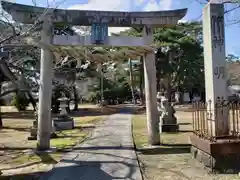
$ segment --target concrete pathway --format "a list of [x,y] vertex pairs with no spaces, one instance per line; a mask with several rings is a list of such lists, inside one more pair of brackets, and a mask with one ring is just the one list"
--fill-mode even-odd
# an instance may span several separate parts
[[108,117],[109,118],[99,126],[95,128],[93,132],[91,137],[84,141],[84,143],[78,146],[71,152],[66,155],[55,167],[48,175],[40,178],[46,180],[142,180],[141,174],[136,155],[134,148],[131,129],[131,114],[116,114]]

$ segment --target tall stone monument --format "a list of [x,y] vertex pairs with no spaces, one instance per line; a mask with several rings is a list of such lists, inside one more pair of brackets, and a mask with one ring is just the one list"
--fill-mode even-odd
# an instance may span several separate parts
[[[190,137],[192,145],[192,152],[195,158],[204,164],[205,166],[221,172],[228,170],[240,171],[239,162],[240,164],[240,143],[239,138],[233,134],[230,134],[230,123],[228,104],[219,107],[219,103],[223,105],[224,100],[228,100],[227,93],[226,61],[225,46],[224,19],[224,4],[215,4],[211,2],[203,8],[203,30],[204,52],[205,81],[207,110],[207,115],[205,118],[205,106],[194,107],[198,115],[193,115],[194,121],[199,124],[197,128],[194,127],[194,132],[195,134]],[[235,109],[232,109],[234,114]]]
[[222,119],[217,119],[220,123],[217,128],[216,118],[209,122],[209,126],[213,127],[213,132],[212,130],[213,135],[228,135],[229,131],[228,122],[228,116],[217,116],[215,113],[215,106],[218,99],[222,99],[227,100],[227,88],[226,65],[225,41],[224,24],[224,4],[216,4],[208,3],[205,7],[203,11],[203,29],[204,51],[204,57],[205,77],[206,99],[209,118],[210,119],[217,117]]
[[[128,12],[106,11],[67,10],[61,9],[46,9],[41,7],[22,5],[3,1],[1,3],[4,10],[11,14],[14,20],[21,23],[30,24],[34,24],[38,20],[43,23],[42,34],[42,39],[46,44],[69,45],[76,45],[80,46],[85,45],[94,45],[98,46],[105,45],[112,47],[113,46],[150,46],[153,42],[153,28],[160,27],[167,27],[176,25],[178,21],[185,16],[187,9],[183,9],[167,11],[141,12]],[[39,137],[38,139],[40,148],[45,149],[49,148],[49,132],[51,119],[50,117],[51,111],[50,109],[51,99],[50,95],[52,91],[51,86],[52,77],[51,72],[53,55],[46,49],[42,49],[40,87],[39,94],[40,94],[39,117]],[[156,73],[154,52],[146,54],[144,60],[145,85],[146,93],[146,104],[149,138],[149,143],[152,145],[160,144],[156,98]],[[52,41],[51,36],[53,33],[52,29],[55,23],[59,23],[74,26],[91,26],[92,32],[90,37],[86,36],[82,37],[76,36],[55,36]],[[144,29],[143,37],[108,37],[108,27],[139,27]],[[45,101],[46,106],[43,105]]]

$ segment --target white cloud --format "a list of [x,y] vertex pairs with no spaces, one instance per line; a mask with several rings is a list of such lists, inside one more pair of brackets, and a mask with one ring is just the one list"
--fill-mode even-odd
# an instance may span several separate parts
[[179,23],[187,23],[189,21],[185,19],[182,19],[177,22]]
[[146,6],[145,5],[144,11],[156,11],[163,10],[167,10],[171,9],[171,8],[173,1],[174,0],[161,0],[160,3],[156,3],[158,2],[155,0],[152,1],[150,0]]
[[70,7],[68,8],[71,9],[91,10],[100,10],[119,11],[130,11],[133,9],[132,5],[133,5],[137,6],[141,4],[146,3],[145,8],[144,6],[143,11],[148,11],[163,10],[167,10],[171,8],[173,1],[174,0],[161,0],[159,4],[157,0],[103,0],[89,0],[88,3],[84,4],[77,4]]
[[127,11],[131,9],[131,1],[129,0],[96,0],[89,0],[89,2],[85,4],[77,4],[70,7],[69,8],[69,9],[73,9],[90,10],[107,10],[112,11],[116,10]]
[[[172,5],[172,0],[161,0],[160,3],[157,3],[157,0],[89,0],[88,3],[84,4],[77,4],[70,7],[69,8],[69,9],[86,10],[100,10],[119,11],[130,11],[134,8],[130,5],[134,5],[133,4],[136,6],[144,3],[147,2],[146,6],[143,9],[143,11],[149,11],[166,10],[170,9]],[[111,27],[113,28],[109,28],[109,34],[113,33],[117,33],[121,31],[123,31],[130,28],[116,27]]]
[[[103,10],[120,11],[118,10],[125,11],[129,11],[131,8],[131,1],[129,0],[103,0],[91,0],[86,4],[79,4],[69,7],[69,9],[87,10]],[[112,33],[119,33],[120,31],[124,31],[130,28],[118,27],[111,27],[113,28],[109,28],[109,35]]]

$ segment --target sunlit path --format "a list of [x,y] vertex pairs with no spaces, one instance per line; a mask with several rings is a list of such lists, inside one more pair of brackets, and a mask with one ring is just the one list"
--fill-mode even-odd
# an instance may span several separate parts
[[[84,143],[78,146],[71,152],[66,155],[56,166],[49,174],[48,177],[44,177],[41,179],[56,180],[108,180],[119,179],[140,180],[142,179],[136,155],[134,148],[131,129],[131,115],[127,114],[117,114],[107,117],[109,118],[105,121],[94,130],[92,136],[88,138],[84,142]],[[124,109],[123,113],[128,113]]]

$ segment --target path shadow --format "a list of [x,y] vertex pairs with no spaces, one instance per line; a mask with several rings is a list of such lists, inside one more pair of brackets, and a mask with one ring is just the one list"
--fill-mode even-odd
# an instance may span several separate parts
[[177,132],[182,133],[190,133],[194,131],[192,130],[180,130]]
[[133,114],[137,115],[140,114],[144,114],[146,111],[146,107],[135,107],[135,111],[134,109]]
[[[51,171],[41,176],[40,180],[48,180],[52,179],[65,180],[82,179],[91,180],[118,180],[116,179],[123,180],[127,179],[131,180],[135,180],[136,179],[134,174],[136,170],[137,166],[133,164],[125,162],[111,161],[86,161],[70,160],[64,159],[60,161],[66,165],[62,167],[56,167]],[[126,166],[127,167],[127,171],[122,171],[120,175],[119,170],[122,170],[122,166]],[[111,169],[111,167],[112,166],[115,168]]]
[[91,146],[89,147],[77,147],[73,149],[75,150],[134,150],[134,147],[128,146]]
[[187,147],[191,148],[191,144],[187,143],[171,144],[167,143],[161,143],[161,146],[172,147]]
[[0,175],[0,180],[34,180],[38,179],[38,177],[44,172],[38,172],[36,173],[26,173],[14,175]]
[[1,147],[0,145],[0,151],[10,150],[11,151],[18,151],[31,150],[35,148],[31,147],[7,147],[9,146]]
[[132,158],[124,156],[125,157],[118,155],[112,154],[104,152],[90,151],[91,150],[87,151],[85,149],[84,153],[96,155],[103,155],[111,157],[119,158],[123,158],[129,160],[138,160],[136,158]]
[[29,128],[25,127],[13,127],[5,126],[0,129],[0,130],[3,129],[13,130],[18,131],[25,132],[29,132],[30,130],[30,126]]
[[47,164],[55,164],[59,161],[57,161],[50,156],[49,153],[45,152],[36,152],[35,154],[40,157],[42,163]]
[[192,123],[177,123],[180,125],[192,125]]
[[[87,124],[83,124],[81,125],[77,125],[73,128],[75,129],[84,130],[88,130],[91,129],[89,130],[96,128],[96,125],[94,124],[89,124],[85,125]],[[97,120],[98,122],[98,119]]]
[[128,114],[132,113],[131,114],[135,112],[135,108],[131,107],[127,107],[127,104],[124,108],[124,106],[119,107],[115,106],[117,107],[110,107],[111,110],[107,111],[107,110],[103,112],[100,111],[100,108],[87,108],[77,110],[79,111],[71,112],[70,116],[74,117],[78,117],[93,116],[101,116],[117,114],[119,113],[120,114]]
[[2,112],[1,114],[3,119],[24,119],[22,120],[26,119],[27,120],[36,118],[34,116],[34,111],[28,110],[24,111],[18,112]]
[[157,147],[150,147],[137,149],[137,151],[138,151],[143,154],[146,155],[164,154],[177,154],[190,153],[191,149],[191,144],[161,144],[161,146]]
[[[108,106],[104,107],[104,111],[102,112],[101,113],[101,109],[100,107],[92,108],[80,108],[76,111],[71,111],[70,115],[73,117],[77,117],[92,116],[98,116],[111,115],[116,113],[120,111],[121,108],[117,107],[118,106],[114,107],[107,107]],[[107,109],[109,108],[109,110]]]

